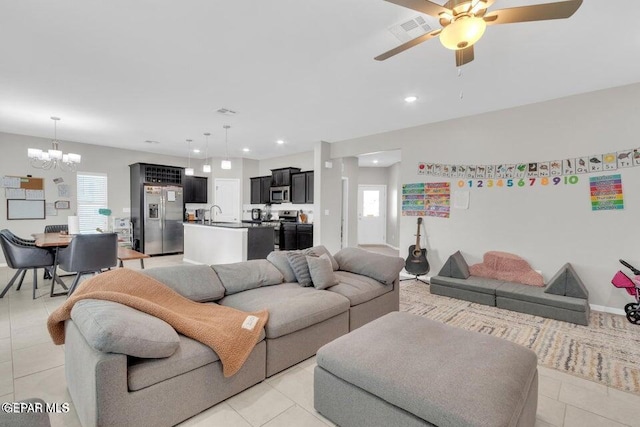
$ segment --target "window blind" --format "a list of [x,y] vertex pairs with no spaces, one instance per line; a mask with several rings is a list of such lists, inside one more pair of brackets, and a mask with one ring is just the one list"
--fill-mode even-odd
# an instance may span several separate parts
[[88,233],[95,232],[97,228],[107,231],[107,217],[98,213],[99,209],[108,208],[107,191],[107,175],[95,173],[77,172],[77,203],[79,222],[79,231],[82,233]]

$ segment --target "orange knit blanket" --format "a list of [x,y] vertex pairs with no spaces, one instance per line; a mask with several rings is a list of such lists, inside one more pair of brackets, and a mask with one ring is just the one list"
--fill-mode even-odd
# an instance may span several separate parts
[[54,343],[58,345],[64,344],[64,322],[69,319],[73,305],[78,301],[84,299],[107,300],[123,304],[161,319],[171,325],[177,332],[201,342],[214,350],[219,356],[223,366],[224,377],[230,377],[240,369],[256,344],[268,317],[268,312],[264,310],[257,312],[248,313],[220,305],[199,303],[189,300],[153,278],[126,268],[121,268],[100,274],[82,283],[67,301],[49,316],[47,326]]

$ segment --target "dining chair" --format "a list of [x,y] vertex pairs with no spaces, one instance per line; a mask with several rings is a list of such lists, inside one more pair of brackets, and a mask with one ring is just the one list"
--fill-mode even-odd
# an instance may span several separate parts
[[98,273],[105,269],[116,266],[118,261],[117,256],[117,251],[118,245],[116,233],[104,233],[102,234],[79,234],[74,237],[67,248],[62,248],[59,250],[58,259],[59,266],[64,270],[70,272],[76,272],[77,274],[68,292],[69,297],[78,285],[81,276],[92,273]]
[[54,265],[54,257],[52,253],[45,249],[37,247],[25,239],[19,238],[6,229],[0,231],[0,243],[7,263],[10,268],[17,270],[13,277],[1,293],[0,298],[4,296],[13,285],[20,274],[22,274],[18,288],[20,288],[27,270],[33,269],[33,297],[35,300],[37,285],[37,268],[48,268]]
[[68,232],[68,225],[66,224],[59,224],[55,225],[46,225],[44,229],[44,233],[58,233],[64,231],[64,232]]

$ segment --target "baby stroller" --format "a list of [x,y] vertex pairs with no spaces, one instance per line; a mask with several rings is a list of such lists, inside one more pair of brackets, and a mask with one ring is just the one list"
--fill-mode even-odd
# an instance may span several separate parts
[[624,288],[628,294],[632,296],[636,299],[635,303],[627,303],[624,308],[628,321],[633,324],[640,324],[640,271],[625,261],[620,258],[619,262],[632,271],[635,276],[633,279],[629,277],[621,271],[617,272],[611,282],[616,288]]

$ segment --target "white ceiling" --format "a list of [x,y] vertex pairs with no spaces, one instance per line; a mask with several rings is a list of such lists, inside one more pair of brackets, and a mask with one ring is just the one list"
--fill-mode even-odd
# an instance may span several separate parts
[[[463,77],[458,77],[453,54],[434,39],[381,63],[372,58],[400,43],[386,28],[416,16],[416,12],[379,0],[271,0],[267,1],[155,0],[70,1],[0,0],[0,131],[47,137],[52,135],[51,115],[61,116],[58,135],[60,139],[186,156],[185,138],[193,138],[195,147],[204,143],[203,132],[212,132],[210,153],[224,155],[224,123],[229,123],[230,156],[242,156],[243,146],[252,149],[246,156],[258,159],[311,150],[315,141],[336,141],[640,81],[640,28],[637,23],[640,2],[633,0],[587,0],[571,19],[565,20],[491,26],[475,47],[476,60],[463,67]],[[497,0],[490,10],[543,1]],[[221,106],[240,112],[230,119],[214,113]],[[406,105],[402,99],[410,93],[420,97],[416,104]],[[432,28],[440,27],[434,18],[426,17]],[[158,140],[161,144],[145,144],[144,140]],[[287,142],[282,146],[274,144],[280,138]]]

